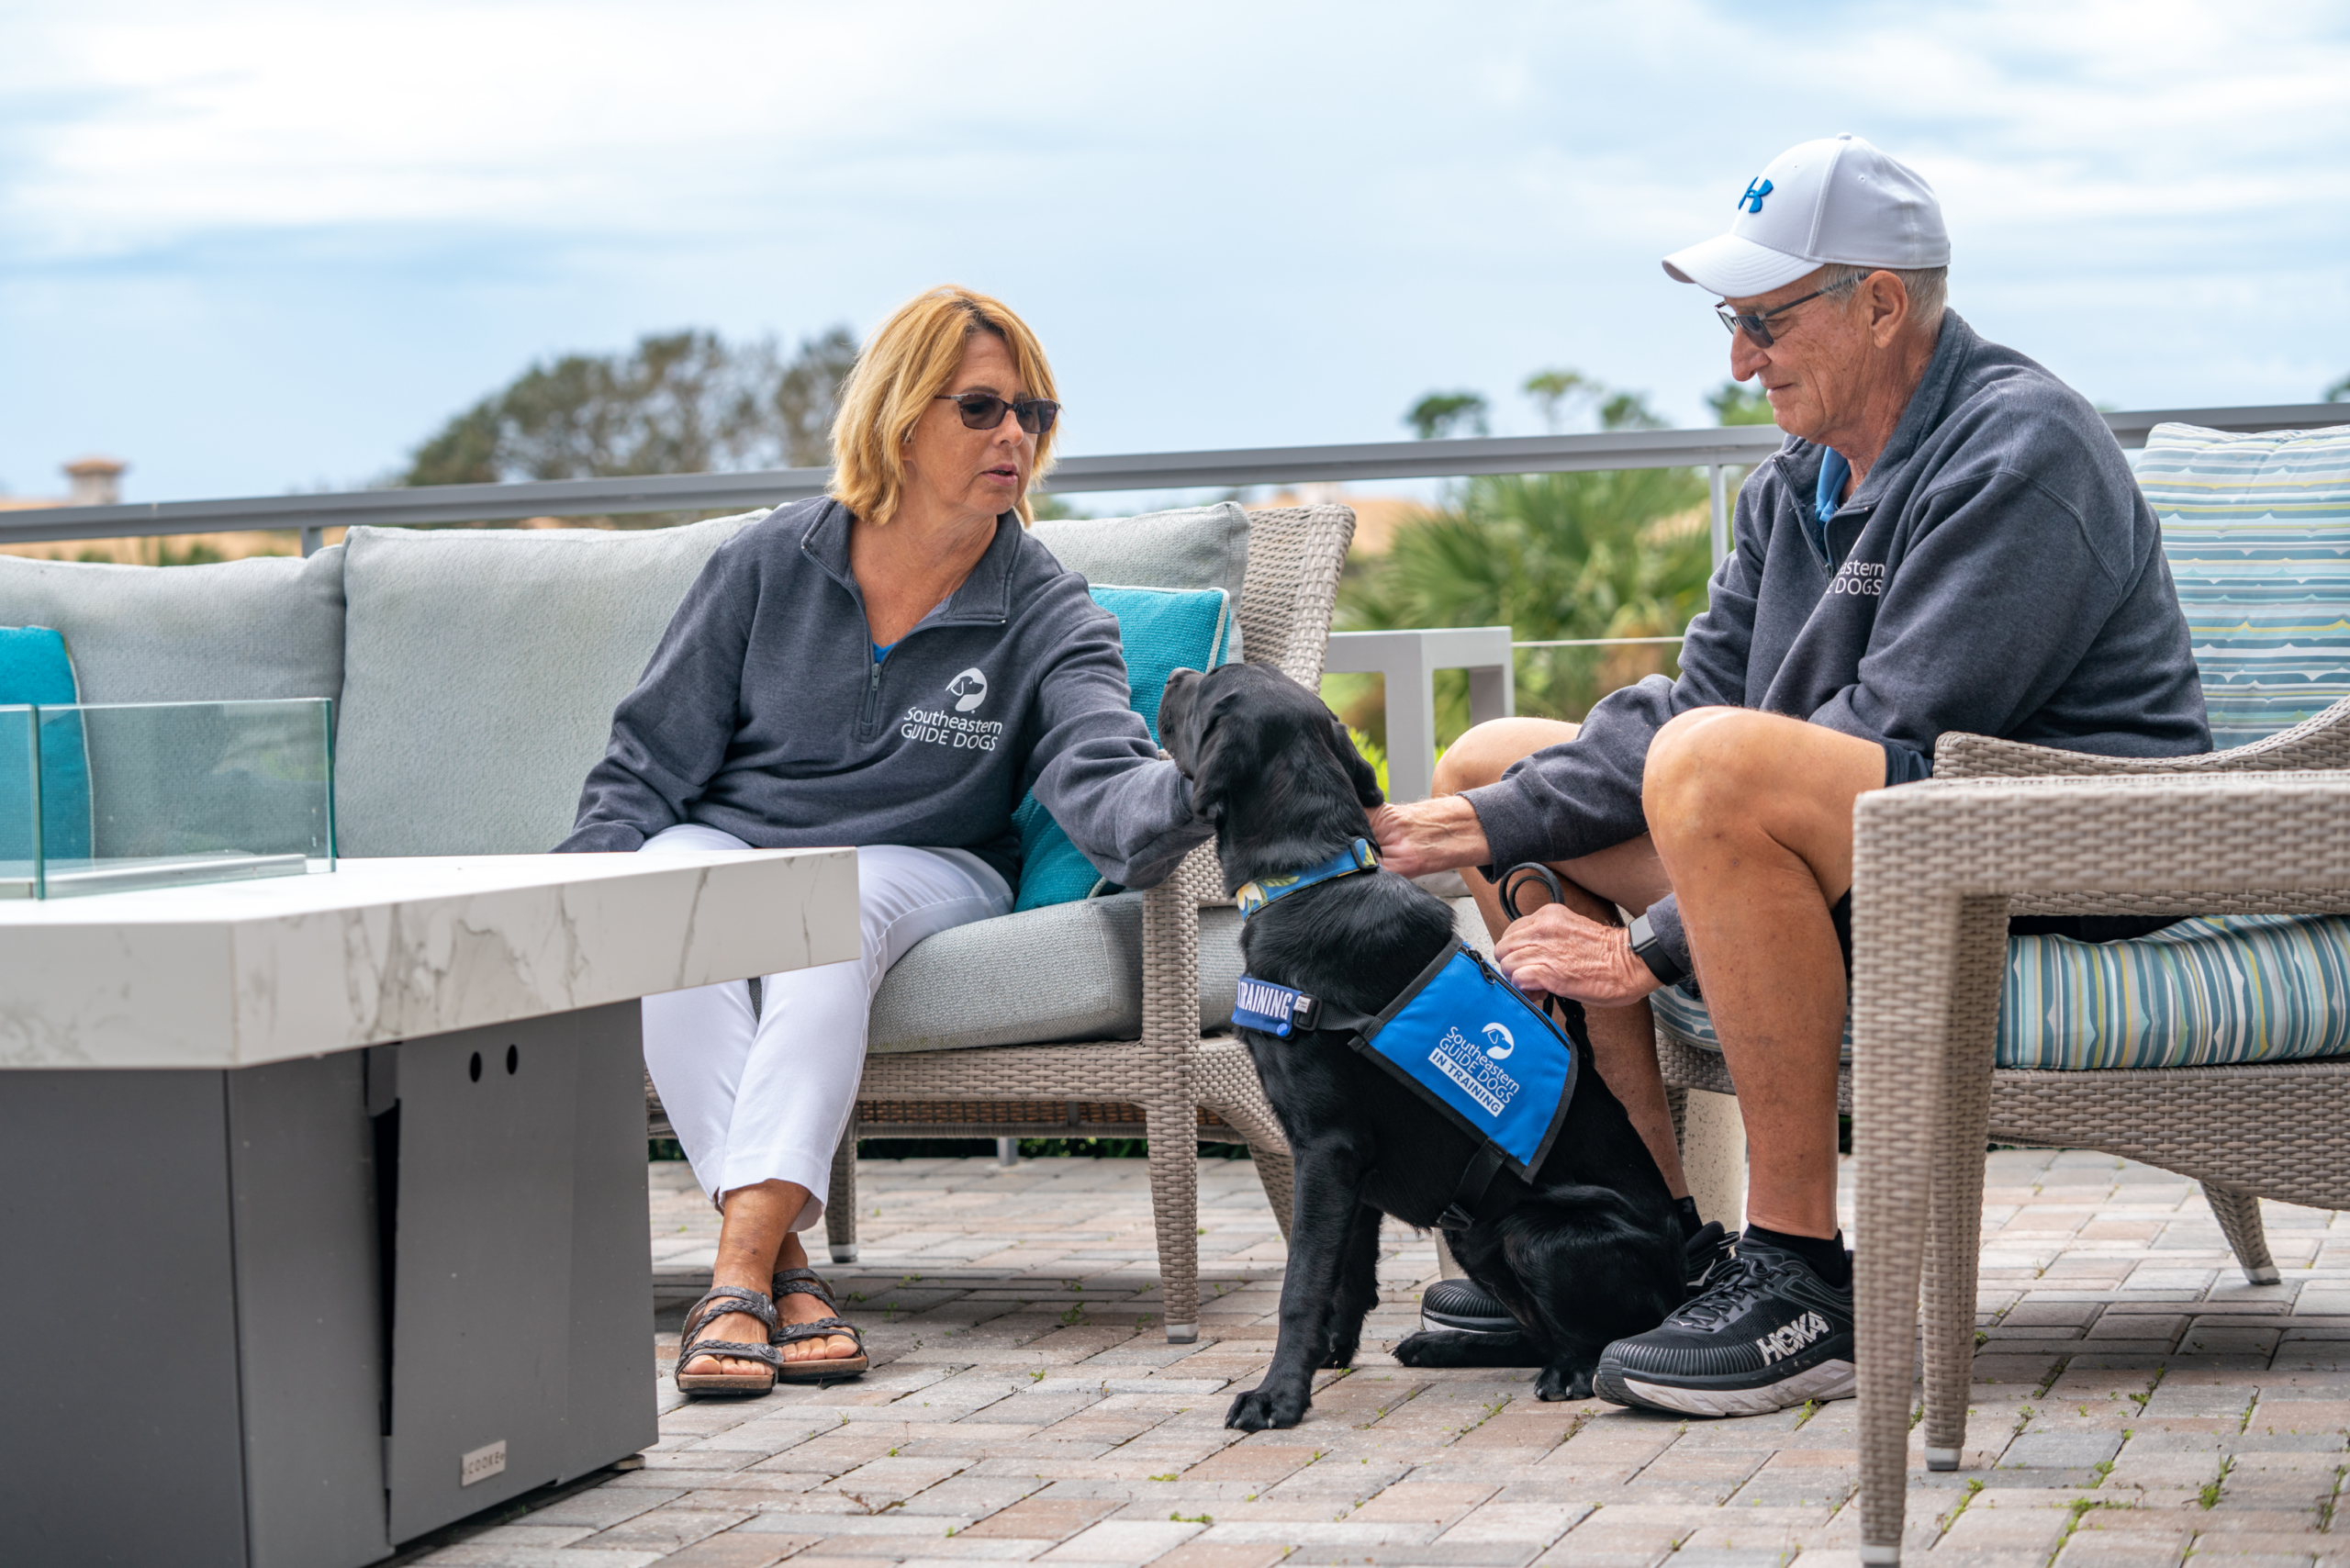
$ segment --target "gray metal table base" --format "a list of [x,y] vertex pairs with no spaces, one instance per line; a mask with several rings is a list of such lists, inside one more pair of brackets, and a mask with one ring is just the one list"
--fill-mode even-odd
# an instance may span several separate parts
[[524,1491],[597,1469],[656,1440],[638,1004],[628,1002],[271,1066],[229,1070],[0,1071],[0,1515],[10,1564],[171,1563],[263,1568],[358,1568],[417,1536]]

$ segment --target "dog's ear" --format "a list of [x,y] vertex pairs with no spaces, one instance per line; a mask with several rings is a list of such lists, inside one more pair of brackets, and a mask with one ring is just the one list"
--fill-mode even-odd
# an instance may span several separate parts
[[1197,714],[1192,737],[1191,794],[1194,812],[1222,826],[1234,783],[1248,773],[1246,725],[1236,723],[1219,723],[1213,709]]
[[1194,722],[1199,672],[1181,667],[1171,671],[1163,689],[1158,714],[1160,745],[1185,778],[1192,778],[1198,744]]
[[1332,749],[1346,769],[1358,800],[1367,812],[1385,803],[1374,768],[1360,755],[1346,723],[1333,713],[1330,717],[1328,734]]

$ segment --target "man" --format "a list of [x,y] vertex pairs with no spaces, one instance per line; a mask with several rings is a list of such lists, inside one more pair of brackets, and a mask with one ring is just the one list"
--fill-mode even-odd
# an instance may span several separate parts
[[[1759,1412],[1852,1393],[1851,1262],[1836,1222],[1837,1077],[1849,972],[1853,802],[1860,794],[1928,777],[1937,736],[1956,729],[2102,755],[2171,756],[2208,750],[2210,736],[2188,635],[2152,516],[2112,436],[2089,404],[2034,362],[1981,338],[1942,303],[1950,248],[1936,197],[1919,175],[1847,135],[1792,148],[1747,185],[1729,232],[1667,258],[1667,274],[1720,295],[1736,379],[1758,377],[1789,441],[1740,489],[1732,554],[1713,578],[1709,610],[1690,623],[1676,682],[1654,676],[1596,704],[1583,724],[1509,719],[1473,729],[1441,759],[1434,800],[1383,810],[1376,824],[1387,866],[1406,875],[1461,868],[1516,982],[1586,1003],[1595,1066],[1632,1114],[1677,1195],[1684,1193],[1644,997],[1664,983],[1699,981],[1740,1096],[1749,1143],[1747,1229],[1692,1301],[1657,1329],[1609,1346],[1595,1380],[1608,1400],[1705,1416]],[[1567,883],[1567,901],[1505,923],[1491,878],[1527,860],[1549,863]]]

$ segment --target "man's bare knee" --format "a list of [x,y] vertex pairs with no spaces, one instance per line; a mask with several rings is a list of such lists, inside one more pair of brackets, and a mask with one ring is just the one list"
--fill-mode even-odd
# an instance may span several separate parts
[[1852,802],[1858,795],[1883,786],[1884,752],[1876,744],[1789,717],[1738,709],[1701,709],[1678,716],[1659,731],[1647,756],[1642,802],[1653,839],[1668,862],[1696,851],[1702,840],[1761,832],[1805,857],[1830,895],[1849,885]]
[[1786,721],[1749,710],[1716,707],[1693,710],[1671,719],[1653,737],[1645,760],[1642,796],[1652,830],[1666,823],[1718,819],[1717,809],[1737,810],[1740,801],[1752,803],[1756,788],[1768,786],[1781,770],[1781,748],[1771,744]]
[[1496,782],[1513,764],[1534,753],[1575,738],[1579,727],[1564,721],[1521,717],[1489,721],[1467,731],[1438,757],[1431,783],[1435,795],[1454,794]]

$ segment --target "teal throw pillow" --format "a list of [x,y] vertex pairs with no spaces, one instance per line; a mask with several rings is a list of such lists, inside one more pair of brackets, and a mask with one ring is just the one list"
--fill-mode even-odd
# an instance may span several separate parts
[[[1231,628],[1230,599],[1222,588],[1180,590],[1094,585],[1090,588],[1095,601],[1117,619],[1129,680],[1130,702],[1158,741],[1158,710],[1168,677],[1178,667],[1206,669],[1226,661]],[[1084,899],[1103,882],[1098,873],[1032,794],[1025,796],[1013,816],[1021,834],[1022,868],[1015,911]]]
[[[92,812],[87,756],[74,671],[62,634],[50,627],[0,628],[0,708],[60,707],[69,710],[39,717],[39,797],[44,855],[50,860],[87,858],[92,853]],[[20,711],[0,713],[0,862],[30,862],[33,856],[33,745],[29,714]]]

